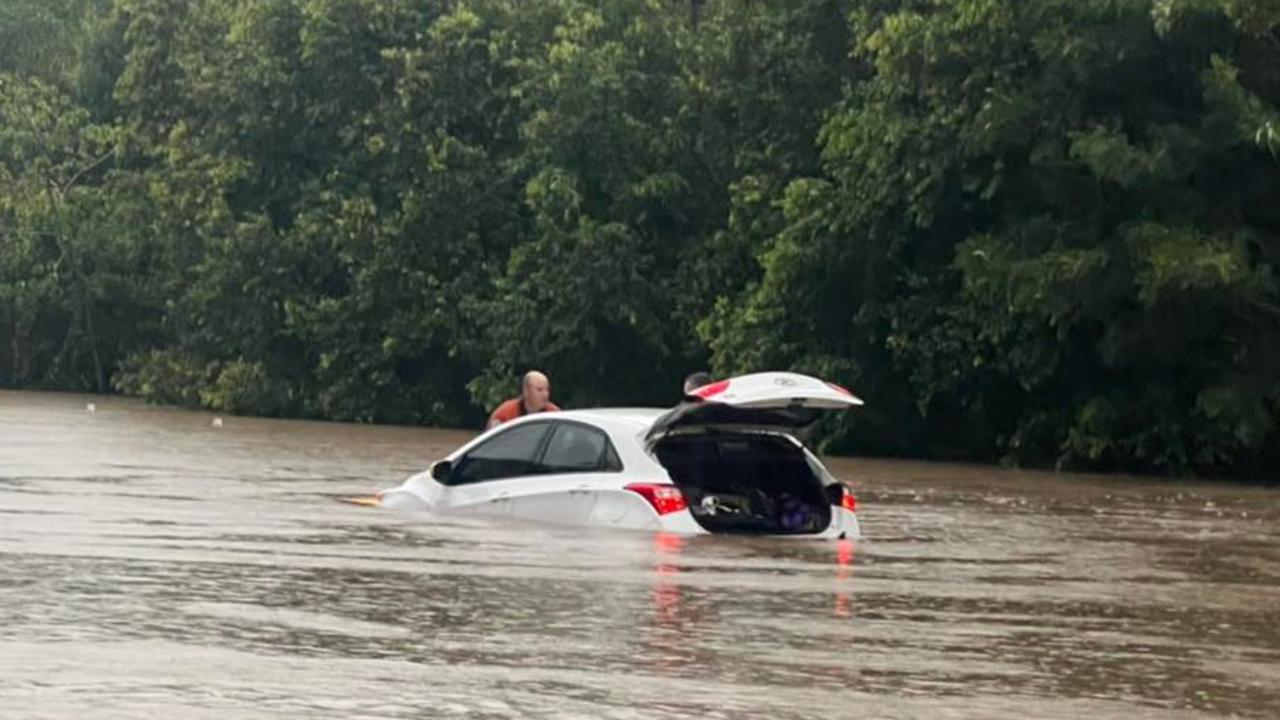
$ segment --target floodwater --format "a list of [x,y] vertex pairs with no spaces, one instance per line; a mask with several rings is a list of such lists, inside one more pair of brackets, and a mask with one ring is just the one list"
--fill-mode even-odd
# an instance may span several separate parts
[[1280,492],[1245,487],[1049,475],[987,468],[832,459],[832,471],[857,484],[865,538],[855,543],[672,536],[566,529],[393,513],[337,501],[394,484],[470,436],[461,432],[229,418],[218,428],[209,414],[154,408],[118,398],[0,392],[0,718],[770,718],[1280,718]]

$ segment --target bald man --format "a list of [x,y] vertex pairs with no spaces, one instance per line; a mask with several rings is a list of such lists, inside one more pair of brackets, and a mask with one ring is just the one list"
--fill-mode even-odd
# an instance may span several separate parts
[[561,409],[550,401],[550,384],[546,375],[537,371],[528,371],[522,379],[520,396],[508,400],[499,405],[490,416],[486,429],[492,428],[503,423],[524,415],[550,411],[557,411]]

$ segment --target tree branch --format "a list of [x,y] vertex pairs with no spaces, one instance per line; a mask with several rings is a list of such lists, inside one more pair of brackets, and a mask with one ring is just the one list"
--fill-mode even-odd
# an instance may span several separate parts
[[59,189],[59,196],[63,198],[70,189],[82,176],[96,168],[108,159],[115,154],[115,150],[111,149],[88,165],[77,172]]

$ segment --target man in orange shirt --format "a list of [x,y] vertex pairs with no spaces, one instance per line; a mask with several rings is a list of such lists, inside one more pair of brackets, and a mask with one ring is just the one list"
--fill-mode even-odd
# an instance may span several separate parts
[[529,371],[522,379],[520,396],[508,400],[499,405],[489,417],[486,430],[508,421],[524,415],[549,411],[557,411],[561,409],[550,401],[550,386],[548,378],[543,373],[536,371]]

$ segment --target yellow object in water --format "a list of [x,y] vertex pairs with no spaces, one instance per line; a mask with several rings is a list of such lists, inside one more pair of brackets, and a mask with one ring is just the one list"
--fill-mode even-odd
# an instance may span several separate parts
[[340,501],[352,504],[371,507],[380,507],[380,500],[378,497],[368,496],[366,497],[361,497],[339,498]]

